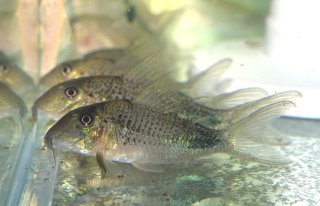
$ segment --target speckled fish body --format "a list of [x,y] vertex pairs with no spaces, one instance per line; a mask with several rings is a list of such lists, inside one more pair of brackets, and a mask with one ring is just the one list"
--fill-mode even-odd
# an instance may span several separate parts
[[61,146],[66,146],[85,154],[93,154],[96,152],[103,152],[107,158],[116,161],[131,163],[136,161],[143,162],[152,162],[157,164],[161,164],[179,162],[208,152],[227,148],[228,144],[223,138],[223,132],[217,132],[206,128],[193,122],[180,120],[174,115],[162,113],[142,104],[134,103],[128,100],[114,100],[106,102],[100,103],[74,110],[65,116],[54,126],[48,132],[45,140],[49,145],[53,139],[53,144],[61,142]]
[[57,120],[65,114],[75,108],[91,104],[109,100],[126,98],[127,99],[134,99],[135,95],[136,97],[142,89],[142,85],[126,79],[121,76],[94,76],[92,77],[85,77],[64,82],[54,86],[50,89],[44,94],[34,103],[33,108],[33,112],[34,116],[40,115],[44,115],[52,119]]
[[265,144],[267,139],[273,140],[279,134],[273,132],[268,124],[287,110],[295,106],[291,101],[281,101],[261,108],[247,117],[225,129],[221,130],[210,129],[194,122],[180,119],[174,114],[165,114],[160,110],[139,102],[133,102],[129,100],[122,99],[98,103],[73,110],[61,118],[54,126],[49,129],[44,138],[45,143],[47,148],[53,150],[53,147],[65,150],[66,149],[85,155],[96,156],[99,163],[101,163],[101,158],[108,160],[129,163],[138,168],[147,171],[155,170],[152,166],[171,163],[189,162],[205,155],[217,152],[223,152],[235,155],[244,158],[265,163],[276,164],[286,164],[290,161],[274,149],[271,145]]
[[[134,100],[146,87],[147,83],[143,84],[128,80],[121,76],[96,76],[92,77],[85,77],[61,83],[53,87],[44,94],[35,102],[33,107],[34,115],[41,114],[40,113],[50,118],[57,120],[69,111],[78,107],[100,102],[109,100],[120,99],[127,99]],[[168,100],[168,99],[158,100],[165,102],[169,101],[180,105],[175,111],[181,119],[195,119],[212,114],[212,119],[214,112],[218,113],[219,111],[197,103],[191,98],[179,92]],[[215,116],[216,120],[218,121],[219,116]]]

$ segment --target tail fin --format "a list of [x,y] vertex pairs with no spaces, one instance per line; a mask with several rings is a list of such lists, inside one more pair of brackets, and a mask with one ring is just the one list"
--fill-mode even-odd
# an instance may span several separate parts
[[[212,108],[217,109],[227,109],[249,102],[254,101],[260,98],[266,97],[268,93],[264,90],[260,88],[246,88],[244,89],[240,89],[229,93],[225,93],[211,98],[205,98],[203,102],[206,105]],[[202,99],[200,99],[200,102],[202,102]]]
[[302,96],[301,92],[295,91],[287,91],[279,93],[251,102],[246,103],[235,107],[229,110],[224,110],[226,111],[221,112],[222,117],[224,121],[230,124],[234,123],[246,117],[254,112],[259,109],[268,105],[273,104],[277,102],[284,101],[291,101]]
[[286,158],[273,146],[263,143],[275,142],[279,141],[278,134],[269,129],[271,122],[279,117],[292,107],[296,107],[294,103],[290,101],[282,101],[264,107],[260,109],[231,126],[229,127],[228,132],[228,137],[234,147],[234,149],[231,153],[244,158],[247,159],[259,162],[273,164],[285,164],[290,163],[290,160]]

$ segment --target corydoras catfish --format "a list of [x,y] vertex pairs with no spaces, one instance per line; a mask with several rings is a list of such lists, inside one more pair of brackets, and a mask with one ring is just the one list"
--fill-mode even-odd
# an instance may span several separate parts
[[25,72],[18,66],[10,61],[9,60],[0,58],[0,81],[6,84],[11,88],[13,89],[16,94],[21,95],[31,91],[35,88],[35,85],[33,79]]
[[[36,101],[33,106],[33,114],[35,118],[39,115],[48,117],[54,120],[58,120],[65,114],[75,108],[95,103],[117,99],[125,99],[134,100],[147,88],[155,91],[162,87],[166,80],[157,81],[152,84],[138,82],[127,79],[123,76],[93,76],[91,77],[85,77],[60,83],[51,88]],[[178,91],[173,95],[168,98],[159,99],[159,102],[169,102],[181,105],[175,111],[180,119],[197,120],[201,119],[210,121],[207,122],[215,123],[220,126],[226,126],[233,123],[250,114],[256,110],[264,106],[280,101],[288,101],[300,96],[300,93],[293,91],[284,92],[240,105],[230,109],[214,109],[197,102],[192,98]],[[234,97],[239,93],[257,97],[264,92],[257,88],[249,88],[233,92]],[[172,90],[180,87],[176,85],[172,85]]]
[[124,50],[115,50],[114,52],[111,50],[105,50],[95,51],[86,55],[82,58],[63,62],[59,64],[55,67],[47,74],[40,79],[39,85],[42,92],[59,83],[65,81],[78,78],[87,76],[106,75],[123,75],[129,70],[138,65],[142,65],[151,66],[155,68],[159,64],[159,60],[161,57],[160,51],[155,51],[148,47],[144,45],[133,45],[133,46]]
[[222,152],[255,161],[273,164],[285,164],[290,162],[275,150],[272,146],[260,143],[260,139],[270,136],[267,124],[296,105],[291,101],[282,101],[263,107],[236,123],[222,130],[216,130],[208,128],[191,121],[178,119],[176,115],[163,113],[162,106],[144,96],[142,100],[133,101],[122,99],[103,102],[79,108],[68,113],[53,126],[46,134],[44,138],[46,147],[50,149],[67,149],[85,155],[96,156],[100,166],[105,172],[107,162],[119,162],[128,163],[144,171],[160,172],[163,164],[183,163],[192,161],[209,154]]
[[[124,98],[131,99],[135,97],[147,87],[153,84],[154,90],[160,89],[162,85],[153,83],[163,76],[160,71],[148,66],[141,66],[139,65],[127,71],[124,75],[118,76],[114,76],[108,75],[84,77],[60,83],[54,86],[44,94],[34,103],[33,110],[35,115],[38,111],[53,119],[57,119],[67,112],[77,107],[102,101],[111,100],[117,98]],[[239,102],[243,103],[261,98],[266,96],[266,92],[264,90],[257,88],[251,88],[249,89],[244,89],[215,97],[211,99],[215,106],[224,105],[228,104],[228,102]],[[197,82],[201,81],[202,77],[209,75],[213,81],[217,81],[223,71],[230,66],[231,60],[229,59],[224,59],[214,64],[206,71],[191,79],[187,82],[182,84],[181,83],[171,86],[176,90],[180,88],[190,87]],[[186,115],[191,112],[182,112],[187,111],[186,107],[190,111],[194,110],[192,113],[196,115],[204,116],[213,110],[208,107],[202,106],[186,95],[179,91],[171,101],[175,101],[181,102],[182,109],[180,114]]]

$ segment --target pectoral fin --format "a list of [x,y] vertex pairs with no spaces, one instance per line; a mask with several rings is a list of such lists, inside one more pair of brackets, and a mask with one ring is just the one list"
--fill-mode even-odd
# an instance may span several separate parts
[[96,155],[96,159],[99,166],[101,170],[101,178],[105,178],[107,173],[107,172],[111,174],[112,175],[119,177],[123,177],[123,172],[121,168],[115,163],[109,160],[106,160],[101,152],[97,152]]
[[161,165],[157,164],[144,163],[138,162],[133,162],[132,165],[136,168],[143,171],[150,172],[159,173],[163,172],[163,167],[162,169]]

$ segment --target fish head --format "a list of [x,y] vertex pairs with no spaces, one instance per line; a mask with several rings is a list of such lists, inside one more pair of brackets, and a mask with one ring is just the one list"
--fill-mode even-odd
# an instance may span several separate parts
[[35,101],[32,108],[33,116],[36,119],[38,115],[47,117],[54,120],[58,120],[60,118],[65,114],[73,109],[86,105],[87,101],[86,102],[84,86],[86,81],[85,78],[76,79],[60,83],[52,87]]
[[79,78],[79,77],[83,76],[79,70],[79,66],[81,63],[81,59],[76,59],[78,60],[73,60],[64,62],[59,64],[53,68],[50,72],[41,78],[39,83],[40,87],[40,91],[43,92],[55,85],[61,82],[67,81],[73,79]]
[[100,116],[96,113],[97,108],[93,105],[89,105],[91,106],[81,107],[72,111],[68,113],[64,116],[54,125],[49,129],[44,138],[45,145],[48,149],[52,149],[54,144],[55,148],[70,150],[78,153],[85,154],[90,154],[94,148],[98,145],[104,135],[104,128],[101,123]]
[[2,81],[15,91],[15,93],[19,94],[20,95],[32,90],[36,87],[35,86],[33,79],[17,65],[9,62],[10,61],[1,61],[0,64],[0,80]]
[[16,113],[18,113],[22,116],[21,117],[25,115],[27,111],[27,108],[24,102],[9,86],[4,83],[3,84],[0,80],[0,114],[1,117],[8,116],[12,116]]

